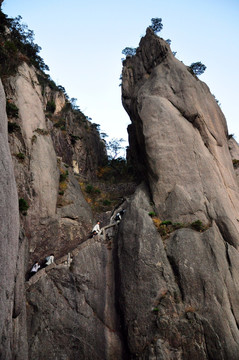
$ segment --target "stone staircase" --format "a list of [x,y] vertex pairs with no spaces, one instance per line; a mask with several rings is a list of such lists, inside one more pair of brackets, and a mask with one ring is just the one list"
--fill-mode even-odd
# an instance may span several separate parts
[[[41,269],[27,281],[25,285],[26,289],[27,289],[32,285],[36,283],[39,279],[45,276],[48,272],[54,268],[60,268],[65,267],[63,268],[69,267],[73,259],[73,257],[77,255],[81,250],[90,245],[91,245],[96,242],[103,242],[103,243],[107,242],[107,230],[114,227],[118,225],[119,222],[115,222],[113,223],[108,225],[102,228],[100,234],[93,236],[95,237],[89,238],[83,242],[70,252],[65,255],[62,257],[55,260],[55,262],[46,267]],[[108,247],[109,251],[112,248]]]

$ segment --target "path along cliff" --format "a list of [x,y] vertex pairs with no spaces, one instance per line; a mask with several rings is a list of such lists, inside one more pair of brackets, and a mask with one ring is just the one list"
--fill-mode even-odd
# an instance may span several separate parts
[[[239,148],[235,140],[228,135],[226,121],[207,85],[199,80],[186,66],[175,58],[166,42],[147,29],[146,36],[142,38],[135,55],[126,59],[123,64],[122,81],[122,100],[132,122],[129,128],[129,156],[142,182],[133,194],[127,196],[122,206],[127,210],[120,224],[106,230],[106,238],[98,241],[94,238],[83,242],[93,225],[93,215],[90,207],[83,195],[79,179],[93,180],[104,156],[105,149],[96,130],[82,113],[69,107],[62,91],[56,90],[45,76],[24,60],[15,73],[3,78],[4,87],[0,90],[1,101],[0,124],[2,160],[1,195],[3,199],[0,216],[2,235],[0,251],[4,260],[1,266],[1,299],[0,358],[21,360],[49,358],[57,360],[92,359],[218,360],[237,360],[239,351],[239,201],[238,178]],[[53,252],[61,264],[42,270],[26,284],[24,278],[30,262]],[[29,208],[21,209],[19,226],[18,198],[25,200]],[[61,263],[70,251],[74,255],[70,267]],[[7,139],[7,119],[5,109],[5,94],[7,98],[9,131]]]

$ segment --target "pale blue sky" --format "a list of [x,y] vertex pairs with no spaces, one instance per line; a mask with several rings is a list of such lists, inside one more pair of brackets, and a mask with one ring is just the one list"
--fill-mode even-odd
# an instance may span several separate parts
[[239,0],[202,0],[198,2],[190,0],[143,0],[124,0],[118,1],[100,0],[43,0],[39,1],[27,0],[5,0],[1,9],[10,17],[22,16],[23,20],[35,34],[35,42],[42,47],[41,55],[46,63],[50,68],[50,75],[57,84],[64,86],[69,96],[78,99],[77,103],[81,110],[96,123],[100,124],[102,132],[106,132],[111,137],[127,139],[127,125],[131,122],[121,104],[121,89],[119,85],[122,66],[121,60],[122,56],[121,51],[127,46],[137,47],[141,37],[145,34],[146,27],[151,24],[151,17],[161,17],[164,26],[159,35],[165,39],[172,39],[171,47],[173,51],[178,51],[176,57],[188,66],[193,62],[200,61],[206,65],[207,69],[200,79],[206,82],[219,102],[228,122],[229,132],[235,134],[238,142],[239,133],[237,105],[239,101],[239,73],[238,69],[239,49],[238,41],[239,35]]

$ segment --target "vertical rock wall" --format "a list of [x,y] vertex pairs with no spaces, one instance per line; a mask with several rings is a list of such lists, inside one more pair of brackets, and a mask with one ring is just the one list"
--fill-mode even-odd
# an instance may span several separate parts
[[1,259],[0,266],[0,276],[1,280],[0,295],[0,337],[1,341],[0,346],[0,359],[12,359],[13,333],[13,315],[14,293],[15,281],[17,266],[17,260],[19,241],[19,222],[18,199],[14,174],[13,169],[11,156],[8,143],[7,128],[6,105],[5,96],[1,81],[0,84],[0,151],[1,155],[0,168],[1,172],[0,183],[0,240],[0,255]]
[[[146,200],[147,191],[141,189],[129,207],[130,219],[123,221],[119,239],[121,307],[129,346],[130,357],[142,359],[237,359],[239,348],[238,313],[239,292],[238,287],[239,275],[238,271],[239,265],[238,247],[239,243],[239,192],[237,178],[229,150],[237,157],[239,146],[234,142],[228,143],[228,136],[225,118],[207,86],[203,83],[183,64],[176,59],[165,42],[148,29],[146,35],[141,41],[135,56],[129,57],[124,61],[122,89],[123,104],[132,121],[129,131],[130,135],[131,156],[147,183],[151,198]],[[181,228],[165,235],[161,230],[162,238],[152,229],[153,225],[149,216],[151,202],[151,211],[156,211],[159,231],[161,220],[170,221]],[[197,232],[189,225],[196,220],[205,226]]]
[[[19,194],[29,205],[27,212],[22,218],[23,226],[30,244],[30,261],[41,260],[51,252],[57,257],[62,255],[85,239],[92,225],[92,213],[82,194],[78,179],[74,175],[73,158],[77,164],[79,171],[76,175],[85,178],[86,174],[96,176],[98,161],[104,148],[99,149],[102,145],[97,131],[91,129],[89,121],[84,123],[76,119],[79,113],[75,114],[69,103],[66,112],[62,111],[66,103],[63,93],[56,89],[52,90],[47,84],[47,80],[33,67],[23,63],[16,74],[5,81],[5,89],[9,103],[17,107],[19,113],[8,119],[15,127],[9,136],[10,145],[14,163],[14,168]],[[53,112],[45,111],[49,102],[55,104],[56,108]],[[62,128],[57,126],[62,123]]]

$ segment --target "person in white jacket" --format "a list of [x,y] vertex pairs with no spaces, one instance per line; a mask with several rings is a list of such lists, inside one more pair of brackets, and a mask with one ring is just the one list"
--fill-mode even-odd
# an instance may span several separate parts
[[54,254],[49,254],[51,255],[47,256],[45,260],[46,260],[45,265],[48,266],[53,263],[54,263]]
[[35,273],[39,270],[40,266],[38,262],[35,262],[31,270],[30,269],[29,278],[30,280],[30,276],[31,277],[35,274],[37,274]]
[[100,232],[100,221],[97,221],[96,225],[94,226],[92,230],[92,234],[93,236],[99,234]]

